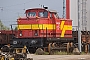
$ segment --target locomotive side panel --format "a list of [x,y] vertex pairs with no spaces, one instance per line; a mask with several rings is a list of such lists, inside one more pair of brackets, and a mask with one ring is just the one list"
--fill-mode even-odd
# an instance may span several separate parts
[[[64,20],[60,19],[62,20],[57,21],[59,20],[56,20],[56,37],[65,38],[72,38],[72,20]],[[59,34],[59,35],[58,36],[58,34]]]

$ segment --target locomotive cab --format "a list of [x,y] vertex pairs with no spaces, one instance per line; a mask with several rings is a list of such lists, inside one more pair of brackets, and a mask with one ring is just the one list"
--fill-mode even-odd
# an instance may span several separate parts
[[37,8],[35,9],[30,9],[26,10],[25,14],[26,12],[26,17],[32,18],[36,17],[37,19],[37,17],[42,18],[48,18],[48,11],[43,9]]
[[33,18],[31,17],[36,18],[34,17],[38,18],[36,17],[41,18],[59,18],[58,13],[57,15],[57,11],[53,10],[46,10],[42,8],[43,9],[38,9],[38,8],[34,10],[26,10],[25,14],[26,12],[26,17]]
[[[20,38],[25,38],[40,37],[48,37],[46,36],[51,37],[57,37],[57,34],[59,38],[61,33],[60,26],[61,20],[64,21],[63,19],[60,19],[56,11],[52,10],[49,10],[41,8],[33,8],[35,9],[30,9],[26,10],[25,14],[26,12],[26,18],[19,18],[17,24],[18,22],[18,29],[19,31],[17,37]],[[28,34],[27,35],[25,35],[27,34],[23,32],[27,32]],[[28,33],[32,33],[33,34],[30,34]],[[63,29],[63,26],[62,27]]]

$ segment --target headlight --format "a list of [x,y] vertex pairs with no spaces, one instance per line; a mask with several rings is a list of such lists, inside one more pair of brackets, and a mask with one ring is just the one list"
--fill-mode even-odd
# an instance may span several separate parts
[[36,40],[32,40],[31,43],[32,44],[36,44],[38,42]]
[[20,33],[20,36],[22,36],[22,33]]
[[17,41],[13,41],[13,44],[17,44]]

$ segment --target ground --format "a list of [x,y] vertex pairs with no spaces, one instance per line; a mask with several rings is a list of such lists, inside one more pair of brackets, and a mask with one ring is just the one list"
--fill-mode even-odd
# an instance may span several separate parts
[[28,54],[28,57],[32,57],[33,59],[34,60],[90,60],[90,55],[38,55],[32,54]]

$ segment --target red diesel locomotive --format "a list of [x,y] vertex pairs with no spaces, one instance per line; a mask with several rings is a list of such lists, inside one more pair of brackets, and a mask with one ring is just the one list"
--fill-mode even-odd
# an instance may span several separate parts
[[60,47],[62,47],[64,43],[73,42],[74,40],[72,36],[72,20],[68,19],[64,19],[60,18],[59,17],[56,11],[54,10],[50,10],[43,8],[35,8],[31,9],[27,9],[25,13],[26,15],[26,17],[21,17],[17,19],[18,30],[16,34],[16,36],[13,40],[13,43],[14,47],[23,47],[25,44],[29,49],[30,47],[37,48],[46,48],[47,46],[48,50],[50,50],[50,46],[53,45],[55,46],[56,45]]

